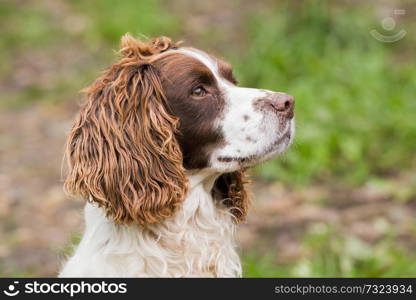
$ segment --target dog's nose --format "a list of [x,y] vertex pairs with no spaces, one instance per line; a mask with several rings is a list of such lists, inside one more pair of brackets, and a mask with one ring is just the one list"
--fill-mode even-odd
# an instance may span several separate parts
[[273,108],[278,114],[283,116],[289,119],[292,119],[294,115],[294,112],[295,98],[291,95],[283,93],[273,93],[271,97],[270,98],[266,100]]

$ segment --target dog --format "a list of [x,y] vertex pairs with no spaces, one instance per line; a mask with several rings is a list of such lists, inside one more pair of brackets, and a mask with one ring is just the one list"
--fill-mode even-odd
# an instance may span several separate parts
[[194,48],[182,47],[165,36],[141,42],[127,34],[121,40],[120,59],[109,68],[90,86],[84,90],[87,97],[86,104],[82,107],[68,136],[66,155],[70,171],[65,182],[65,189],[68,193],[85,199],[85,232],[73,255],[63,266],[59,277],[242,277],[242,269],[234,238],[237,225],[245,219],[249,205],[249,197],[245,187],[247,181],[244,174],[246,169],[280,154],[288,148],[294,137],[294,97],[288,94],[260,89],[239,87],[230,65],[221,59]]

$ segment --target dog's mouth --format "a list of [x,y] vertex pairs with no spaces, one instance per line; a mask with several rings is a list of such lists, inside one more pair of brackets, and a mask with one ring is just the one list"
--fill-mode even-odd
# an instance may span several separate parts
[[260,152],[252,155],[246,156],[219,156],[218,161],[226,163],[235,162],[242,166],[247,167],[251,165],[264,161],[284,151],[289,145],[292,137],[292,133],[291,124],[289,123],[283,135],[278,138],[266,148]]

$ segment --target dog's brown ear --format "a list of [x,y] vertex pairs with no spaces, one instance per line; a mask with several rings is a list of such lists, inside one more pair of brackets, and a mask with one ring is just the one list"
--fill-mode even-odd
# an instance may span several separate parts
[[245,176],[244,171],[237,171],[223,174],[215,181],[212,192],[215,199],[220,201],[226,206],[227,206],[235,218],[236,223],[239,223],[245,220],[250,202],[250,198],[248,193],[244,186],[248,181]]
[[67,155],[70,171],[64,186],[70,194],[79,195],[105,209],[107,216],[119,223],[128,224],[134,222],[143,225],[160,222],[171,215],[184,199],[187,191],[185,171],[182,165],[182,154],[175,137],[177,131],[178,121],[166,111],[166,100],[157,71],[148,58],[173,46],[168,38],[163,38],[147,43],[140,42],[126,35],[122,41],[122,59],[111,67],[86,90],[88,101],[80,112],[70,133],[67,143]]

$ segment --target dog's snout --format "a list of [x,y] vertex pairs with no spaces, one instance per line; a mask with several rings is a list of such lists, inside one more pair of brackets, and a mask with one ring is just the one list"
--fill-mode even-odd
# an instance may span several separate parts
[[272,107],[274,111],[276,111],[278,114],[283,116],[289,119],[293,118],[294,114],[294,112],[295,98],[291,95],[283,93],[274,93],[268,97],[263,99],[266,104],[267,105]]

